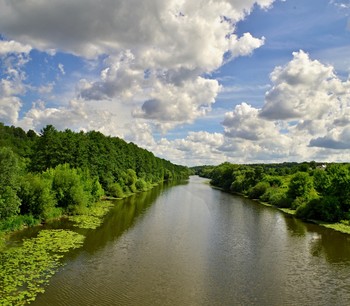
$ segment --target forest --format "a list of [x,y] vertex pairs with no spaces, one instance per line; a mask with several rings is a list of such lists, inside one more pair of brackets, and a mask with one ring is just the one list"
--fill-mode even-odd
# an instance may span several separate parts
[[213,186],[219,187],[226,191],[235,193],[242,194],[252,199],[257,199],[263,202],[268,203],[277,207],[293,210],[296,216],[302,219],[311,220],[317,220],[327,222],[340,222],[349,226],[350,214],[350,165],[337,163],[319,163],[312,161],[313,162],[295,163],[267,164],[237,165],[239,164],[224,163],[217,166],[206,166],[194,167],[193,170],[199,175],[203,177],[210,178]]
[[97,131],[81,132],[77,133],[70,130],[59,131],[50,124],[42,129],[39,135],[32,130],[25,132],[22,128],[11,126],[6,126],[0,122],[0,232],[17,229],[25,225],[32,225],[65,215],[74,215],[89,208],[93,203],[104,197],[122,198],[136,192],[148,190],[160,182],[187,178],[189,174],[189,168],[177,165],[157,157],[152,153],[133,144],[116,137],[106,136]]

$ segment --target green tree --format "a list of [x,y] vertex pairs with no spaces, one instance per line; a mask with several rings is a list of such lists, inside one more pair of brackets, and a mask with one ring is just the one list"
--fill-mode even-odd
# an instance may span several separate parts
[[249,194],[248,193],[249,198],[254,199],[259,199],[266,191],[270,186],[269,183],[263,181],[258,183],[254,186],[254,187],[250,189]]
[[19,174],[20,169],[17,156],[13,152],[10,148],[3,147],[5,148],[0,148],[0,219],[8,218],[9,217],[15,215],[19,212],[20,200],[17,195]]
[[21,214],[30,214],[37,218],[45,220],[50,218],[57,217],[61,214],[61,211],[56,207],[57,201],[54,193],[52,189],[52,181],[50,178],[44,177],[41,175],[30,173],[23,177],[19,194],[22,203],[20,208]]
[[52,177],[53,182],[52,184],[52,188],[56,195],[57,205],[63,209],[68,212],[74,212],[78,210],[88,206],[90,204],[91,196],[86,190],[82,176],[78,173],[77,169],[71,169],[67,163],[62,165],[58,165],[55,169],[51,169],[45,174]]
[[289,184],[289,186],[288,193],[290,198],[295,199],[298,197],[308,197],[313,187],[313,183],[312,179],[307,172],[297,172],[292,178]]

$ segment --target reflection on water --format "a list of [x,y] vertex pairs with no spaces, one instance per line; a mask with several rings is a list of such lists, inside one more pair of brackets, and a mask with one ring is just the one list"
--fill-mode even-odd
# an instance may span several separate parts
[[40,296],[32,305],[331,305],[347,305],[350,298],[350,257],[349,236],[300,221],[273,209],[211,188],[203,179],[192,177],[190,182],[171,187],[161,186],[150,191],[117,202],[101,227],[96,230],[85,230],[87,238],[83,248],[72,253],[66,260],[66,265],[51,281],[45,294]]

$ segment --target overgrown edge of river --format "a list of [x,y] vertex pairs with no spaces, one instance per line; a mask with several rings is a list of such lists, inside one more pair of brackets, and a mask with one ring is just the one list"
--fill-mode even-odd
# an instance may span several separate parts
[[[350,234],[350,223],[346,224],[341,222],[331,223],[326,222],[312,219],[299,219],[298,217],[298,219],[304,222],[309,223],[313,223],[326,228],[340,232],[346,234]],[[281,208],[266,202],[261,201],[258,199],[250,199],[251,200],[268,207],[271,207],[295,218],[297,218],[296,216],[295,215],[296,211],[291,209],[285,208]],[[213,189],[216,189],[221,191],[227,193],[234,195],[239,196],[243,198],[249,198],[247,196],[241,193],[227,191],[222,188],[209,184]]]

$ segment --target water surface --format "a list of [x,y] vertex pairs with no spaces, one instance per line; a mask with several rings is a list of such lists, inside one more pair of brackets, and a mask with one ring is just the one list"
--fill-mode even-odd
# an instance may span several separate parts
[[71,252],[65,259],[66,265],[50,280],[50,284],[32,305],[236,305],[350,305],[350,236],[302,222],[271,208],[211,188],[205,179],[192,176],[189,182],[171,187],[160,187],[118,202],[107,216],[103,225],[96,230],[82,230],[87,237],[83,248]]

